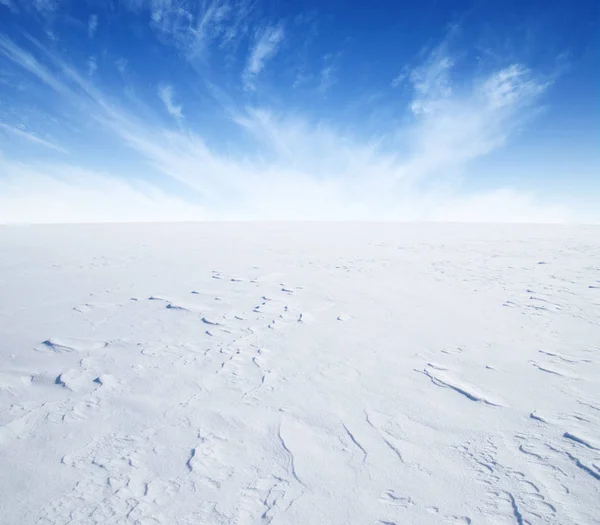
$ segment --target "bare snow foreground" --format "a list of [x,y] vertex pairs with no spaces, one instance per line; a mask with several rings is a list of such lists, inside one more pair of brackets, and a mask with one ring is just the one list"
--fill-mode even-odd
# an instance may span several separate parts
[[505,524],[583,525],[600,523],[600,229],[579,227],[352,224],[237,224],[233,223],[0,227],[0,524],[179,524],[183,525],[262,524],[334,525]]

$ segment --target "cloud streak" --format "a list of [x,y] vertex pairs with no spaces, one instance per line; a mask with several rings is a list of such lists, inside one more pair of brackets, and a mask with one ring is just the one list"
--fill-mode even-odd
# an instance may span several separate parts
[[123,0],[123,6],[130,11],[139,14],[146,11],[150,16],[150,26],[164,43],[175,46],[192,63],[198,61],[205,63],[212,50],[232,48],[248,33],[251,19],[257,4],[257,0],[204,0],[200,1],[146,0]]
[[32,144],[45,147],[53,150],[58,152],[66,154],[67,152],[65,149],[51,142],[38,137],[34,134],[13,126],[4,123],[0,123],[0,129],[13,135],[20,139],[27,141]]
[[74,167],[68,164],[26,164],[11,162],[0,157],[0,177],[3,182],[0,197],[0,221],[4,223],[43,223],[104,222],[143,222],[209,220],[213,217],[199,206],[190,204],[181,199],[169,195],[152,185],[139,181],[134,184],[125,182],[106,173]]
[[38,60],[30,53],[22,49],[4,35],[0,34],[0,54],[2,54],[12,61],[17,64],[56,91],[60,93],[64,93],[69,90],[62,81],[58,80],[50,70],[38,62]]
[[182,106],[178,105],[174,102],[174,91],[172,86],[168,84],[163,84],[158,87],[158,95],[165,107],[167,111],[171,116],[177,120],[183,119]]
[[244,84],[247,90],[253,90],[256,88],[255,83],[256,79],[265,67],[267,62],[275,57],[284,38],[284,30],[282,25],[268,27],[257,34],[256,42],[250,52],[243,75]]
[[326,94],[334,85],[337,81],[336,75],[337,73],[337,69],[335,65],[335,57],[330,54],[328,54],[323,57],[324,65],[320,72],[319,76],[319,80],[318,91],[322,94]]
[[[540,205],[533,196],[504,187],[470,194],[457,190],[468,164],[502,147],[519,126],[519,115],[526,114],[548,87],[522,64],[514,64],[474,78],[469,86],[456,90],[452,78],[454,59],[446,52],[435,51],[406,76],[413,91],[407,108],[414,118],[400,130],[393,130],[385,136],[365,137],[300,112],[274,110],[266,106],[228,106],[229,123],[245,136],[252,146],[219,153],[208,147],[206,139],[183,122],[183,108],[175,103],[173,86],[161,84],[156,91],[168,113],[180,123],[175,131],[123,108],[58,56],[46,52],[48,66],[4,37],[0,37],[0,52],[63,97],[78,113],[99,123],[152,171],[189,189],[186,194],[170,194],[128,172],[107,174],[89,169],[70,169],[62,163],[26,164],[0,158],[0,167],[8,175],[5,182],[13,204],[0,212],[0,221],[28,220],[29,215],[37,220],[104,220],[113,214],[114,220],[179,219],[236,219],[395,220],[560,221],[568,218],[568,213],[560,208]],[[268,60],[273,57],[283,37],[273,26],[259,36],[247,61],[254,81]],[[62,194],[62,201],[78,198],[81,202],[92,201],[95,187],[99,200],[113,199],[117,206],[129,206],[126,212],[100,202],[88,213],[76,206],[79,214],[65,215],[60,208],[31,212],[36,202]],[[35,187],[35,197],[26,195],[26,186]]]
[[98,26],[98,16],[94,14],[93,14],[89,16],[88,25],[88,35],[90,39],[94,39]]

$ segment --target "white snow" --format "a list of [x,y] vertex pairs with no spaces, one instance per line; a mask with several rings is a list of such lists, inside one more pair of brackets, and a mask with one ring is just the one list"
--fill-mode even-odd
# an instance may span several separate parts
[[364,524],[583,525],[600,523],[600,229],[592,227],[460,225],[269,223],[0,226],[0,523],[13,525],[162,524],[200,525],[249,524]]

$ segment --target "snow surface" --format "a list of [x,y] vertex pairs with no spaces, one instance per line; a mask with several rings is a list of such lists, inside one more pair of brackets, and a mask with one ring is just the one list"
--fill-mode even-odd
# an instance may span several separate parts
[[600,524],[600,229],[591,227],[438,225],[226,223],[1,227],[0,241],[0,524],[303,524],[518,524]]

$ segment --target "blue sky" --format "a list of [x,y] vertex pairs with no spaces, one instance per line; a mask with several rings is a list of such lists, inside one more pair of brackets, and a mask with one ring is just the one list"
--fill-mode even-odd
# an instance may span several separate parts
[[62,222],[236,219],[312,219],[567,222],[600,222],[600,6],[594,0],[449,0],[344,2],[229,0],[0,0],[0,222]]

